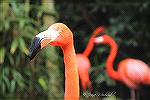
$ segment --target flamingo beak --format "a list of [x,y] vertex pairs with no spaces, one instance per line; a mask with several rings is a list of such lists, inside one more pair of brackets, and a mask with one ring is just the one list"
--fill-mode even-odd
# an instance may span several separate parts
[[50,43],[54,41],[55,41],[55,40],[59,34],[60,33],[56,30],[49,28],[51,29],[49,29],[38,34],[36,36],[32,41],[31,44],[29,51],[29,55],[28,55],[31,61],[33,58],[34,58],[39,51],[41,49],[45,47]]
[[36,37],[32,40],[31,45],[29,51],[29,55],[28,55],[30,59],[30,61],[34,58],[39,51],[41,47],[41,42],[40,44],[41,40],[39,37]]
[[96,37],[94,42],[97,44],[102,43],[104,40],[105,39],[101,36],[97,37]]

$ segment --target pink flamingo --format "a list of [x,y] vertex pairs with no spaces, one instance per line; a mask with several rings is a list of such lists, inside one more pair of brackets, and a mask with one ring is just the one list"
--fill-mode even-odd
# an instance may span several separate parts
[[37,35],[36,36],[33,40],[31,45],[30,50],[29,56],[31,60],[34,58],[40,48],[42,49],[43,48],[49,44],[53,46],[60,46],[62,50],[64,55],[65,71],[65,95],[64,99],[67,100],[79,100],[79,80],[77,66],[76,54],[75,53],[73,39],[73,35],[69,28],[65,25],[62,23],[56,23],[52,25],[46,30],[47,31],[42,32]]
[[94,32],[93,32],[91,37],[86,48],[85,49],[83,53],[80,53],[76,55],[77,57],[78,72],[80,80],[81,80],[81,83],[84,93],[89,86],[90,90],[92,90],[91,82],[89,76],[89,71],[91,67],[91,65],[90,61],[88,57],[90,54],[94,46],[94,40],[97,34],[102,33],[100,32],[104,32],[104,28],[101,26],[99,27],[97,27]]
[[[142,84],[146,84],[150,85],[150,69],[147,64],[146,64],[142,61],[137,59],[129,58],[126,59],[121,61],[118,66],[118,71],[115,71],[113,68],[114,61],[116,57],[118,50],[117,44],[116,43],[110,36],[106,35],[103,35],[95,38],[95,43],[98,44],[106,44],[110,46],[110,52],[108,58],[106,62],[106,71],[108,74],[112,79],[120,81],[127,85],[127,86],[133,90],[138,88],[138,85],[142,83]],[[135,94],[134,92],[136,91],[131,91],[131,96],[133,100],[135,98]]]

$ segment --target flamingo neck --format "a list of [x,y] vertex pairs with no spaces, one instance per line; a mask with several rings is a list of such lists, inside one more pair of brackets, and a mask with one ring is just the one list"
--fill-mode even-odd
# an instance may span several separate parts
[[77,62],[75,53],[74,46],[73,44],[70,45],[64,48],[62,48],[64,55],[65,71],[65,100],[78,100],[79,98],[79,79],[77,67]]
[[93,32],[91,37],[89,41],[87,46],[84,51],[83,54],[84,55],[87,57],[89,56],[94,46],[94,40],[96,39],[94,39],[96,36],[98,34],[105,31],[104,27],[100,26],[101,27],[97,27],[94,32]]
[[87,57],[89,56],[94,46],[94,37],[92,36],[89,41],[87,46],[84,51],[83,54],[84,55]]
[[119,77],[118,72],[113,69],[114,61],[116,57],[118,51],[118,47],[115,41],[110,37],[108,39],[108,44],[110,47],[110,52],[108,58],[106,62],[106,70],[108,74],[112,79],[119,80]]

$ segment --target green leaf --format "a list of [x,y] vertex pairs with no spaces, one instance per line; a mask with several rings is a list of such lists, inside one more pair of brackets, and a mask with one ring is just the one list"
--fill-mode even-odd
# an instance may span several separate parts
[[19,21],[19,25],[21,29],[23,29],[25,25],[25,20],[24,19],[20,19]]
[[15,60],[17,66],[18,64],[19,66],[20,60],[20,56],[18,56],[20,55],[16,56],[16,62]]
[[0,63],[1,65],[4,61],[5,57],[5,48],[0,48]]
[[4,30],[8,30],[10,27],[10,22],[8,18],[4,23]]
[[11,65],[14,65],[14,60],[12,56],[13,55],[11,55],[7,53],[7,56]]
[[30,10],[30,5],[28,0],[26,0],[25,5],[24,4],[25,8],[24,6],[25,14],[27,17]]
[[16,86],[16,82],[17,81],[13,80],[12,79],[10,87],[10,91],[12,94],[15,90]]
[[10,68],[9,68],[5,66],[2,71],[2,75],[4,75],[8,76],[10,72]]
[[12,73],[14,80],[17,80],[15,81],[19,80],[23,80],[23,77],[22,76],[19,72],[14,69],[13,68]]
[[21,36],[29,39],[32,39],[34,37],[33,33],[36,33],[34,28],[27,26],[26,27],[25,25],[24,30],[21,35],[23,35]]
[[17,70],[13,69],[12,72],[13,77],[16,82],[19,86],[20,88],[24,88],[25,87],[24,80],[21,74],[21,72],[20,74]]
[[19,38],[19,46],[22,51],[23,52],[27,55],[29,52],[29,51],[26,46],[24,40],[21,38]]
[[15,53],[13,52],[15,52],[18,45],[17,39],[14,39],[11,45],[10,53],[13,54]]
[[6,91],[6,87],[4,83],[2,83],[2,93],[5,93]]
[[25,87],[25,85],[23,81],[17,81],[18,86],[22,89],[26,88]]
[[3,78],[3,80],[9,90],[10,87],[10,82],[7,76],[4,75]]
[[47,86],[45,80],[43,78],[39,78],[38,81],[42,88],[45,90],[47,89]]

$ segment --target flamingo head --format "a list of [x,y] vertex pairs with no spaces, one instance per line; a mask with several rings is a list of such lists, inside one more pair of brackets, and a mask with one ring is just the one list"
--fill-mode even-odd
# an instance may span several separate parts
[[113,39],[109,36],[105,34],[101,34],[101,35],[96,37],[94,41],[96,44],[105,44],[109,43],[110,39],[111,40]]
[[69,28],[64,24],[62,23],[57,23],[53,24],[46,30],[36,35],[32,41],[31,44],[29,52],[29,55],[28,55],[31,61],[34,57],[35,57],[39,50],[45,47],[49,44],[53,46],[57,46],[64,47],[67,45],[69,44],[67,43],[73,43],[73,35]]
[[93,33],[93,36],[97,36],[99,34],[103,32],[105,32],[105,27],[101,26],[100,26],[96,28]]

